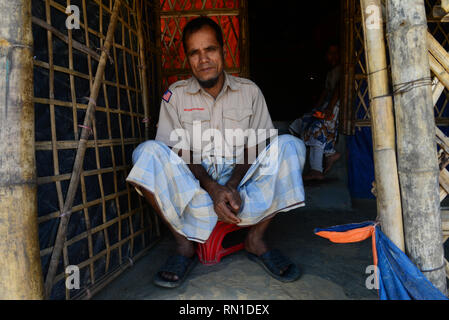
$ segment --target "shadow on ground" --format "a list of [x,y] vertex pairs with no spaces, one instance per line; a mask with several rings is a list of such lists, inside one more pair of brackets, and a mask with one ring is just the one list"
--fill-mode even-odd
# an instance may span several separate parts
[[280,249],[298,264],[303,274],[298,281],[291,283],[281,283],[272,278],[258,265],[247,258],[244,250],[224,258],[219,264],[212,266],[197,265],[183,285],[175,289],[159,288],[152,283],[153,276],[166,259],[174,250],[174,242],[171,236],[166,234],[159,243],[145,256],[102,291],[93,299],[167,299],[173,300],[184,299],[208,299],[219,300],[224,299],[299,300],[332,299],[336,300],[357,299],[377,299],[377,290],[367,290],[365,283],[368,276],[365,271],[372,262],[371,240],[353,244],[335,244],[314,235],[313,230],[317,227],[324,227],[376,219],[375,200],[359,200],[353,202],[352,209],[340,210],[299,208],[286,213],[279,214],[274,220],[267,231],[266,240],[269,245]]

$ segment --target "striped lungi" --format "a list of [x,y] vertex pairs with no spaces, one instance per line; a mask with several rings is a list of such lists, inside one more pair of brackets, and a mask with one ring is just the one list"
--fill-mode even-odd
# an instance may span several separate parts
[[[206,191],[200,187],[199,182],[192,173],[185,162],[167,146],[160,141],[150,140],[141,144],[134,150],[132,158],[134,165],[126,180],[151,192],[155,195],[156,200],[166,219],[176,231],[190,240],[204,243],[208,238],[217,222],[217,216],[214,211],[212,199]],[[243,202],[238,217],[242,220],[237,226],[247,226],[254,225],[275,213],[289,211],[295,208],[304,206],[305,199],[302,175],[306,154],[306,149],[303,141],[291,135],[282,135],[276,137],[258,156],[247,172],[237,188]],[[222,161],[214,161],[207,157],[201,163],[210,176],[220,184],[224,185],[231,176],[235,163],[234,159],[222,159]]]

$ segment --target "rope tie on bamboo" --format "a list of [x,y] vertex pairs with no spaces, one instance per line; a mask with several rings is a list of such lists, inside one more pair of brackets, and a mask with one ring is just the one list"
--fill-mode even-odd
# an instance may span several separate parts
[[[18,48],[21,48],[33,50],[33,47],[29,45],[14,43],[9,43],[9,42],[5,40],[4,42],[2,41],[0,41],[1,43],[0,47]],[[0,40],[2,40],[1,38]]]
[[396,95],[405,93],[417,88],[425,86],[431,86],[432,84],[432,80],[434,80],[430,77],[425,77],[423,78],[414,80],[394,85],[394,88],[393,93],[382,95],[377,96],[370,98],[370,102],[374,101],[373,100],[387,97],[391,97]]
[[443,269],[446,265],[445,261],[442,266],[436,268],[424,270],[419,270],[423,273],[432,272],[437,271]]
[[138,65],[138,68],[142,70],[147,68],[147,67],[144,63],[144,65],[139,64],[141,65]]
[[78,127],[83,128],[89,130],[89,135],[92,135],[93,133],[93,129],[89,127],[84,125],[78,124]]
[[134,266],[134,262],[132,258],[128,256],[128,259],[130,262],[131,267]]
[[106,49],[103,45],[102,47],[98,47],[97,46],[96,51],[100,51],[104,52],[107,56],[109,60],[110,64],[113,64],[113,60],[108,50],[106,50]]
[[67,211],[62,213],[58,216],[61,218],[65,216],[67,216],[71,214],[71,211]]
[[388,67],[387,67],[377,70],[371,72],[366,74],[367,78],[368,77],[372,75],[383,71],[388,70]]
[[89,301],[92,297],[92,295],[90,290],[88,289],[90,288],[87,288],[85,289],[86,293],[86,297]]

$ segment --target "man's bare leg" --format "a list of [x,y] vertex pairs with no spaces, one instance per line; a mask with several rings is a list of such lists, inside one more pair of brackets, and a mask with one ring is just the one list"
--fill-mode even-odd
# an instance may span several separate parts
[[[189,240],[182,235],[175,231],[174,229],[166,219],[163,214],[157,203],[156,199],[153,193],[143,188],[138,187],[141,192],[142,192],[146,199],[154,209],[158,215],[168,227],[175,239],[176,243],[176,252],[181,255],[190,258],[194,256],[195,250],[193,242]],[[164,272],[160,275],[168,280],[177,281],[178,277],[172,273]]]
[[271,222],[271,218],[262,221],[255,225],[251,227],[248,232],[247,236],[245,240],[245,250],[258,256],[266,252],[268,249],[263,239],[266,230]]
[[[269,250],[265,243],[263,239],[265,232],[268,227],[274,216],[270,218],[263,220],[254,226],[250,227],[249,231],[245,240],[245,250],[255,255],[259,256],[263,254]],[[289,268],[287,267],[281,271],[281,275]]]

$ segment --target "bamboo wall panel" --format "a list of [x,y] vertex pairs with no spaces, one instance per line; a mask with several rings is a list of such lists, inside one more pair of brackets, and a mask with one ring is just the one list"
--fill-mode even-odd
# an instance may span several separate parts
[[[360,1],[355,1],[354,34],[354,64],[355,68],[354,85],[355,97],[353,107],[355,127],[371,126],[370,109],[370,105],[367,80],[367,74],[365,58],[364,40],[361,20]],[[449,24],[433,17],[432,11],[434,6],[440,3],[436,0],[425,0],[426,10],[428,17],[428,30],[442,45],[447,50],[449,50]],[[440,98],[435,105],[434,110],[436,123],[440,126],[449,126],[449,92],[446,88]],[[388,72],[390,75],[390,66],[388,66]]]
[[248,44],[247,14],[245,0],[160,0],[161,8],[160,14],[161,20],[161,44],[162,50],[161,60],[163,76],[163,81],[162,86],[164,89],[177,80],[189,78],[190,74],[186,57],[183,50],[182,41],[182,31],[186,24],[192,19],[201,15],[209,16],[219,24],[223,31],[224,42],[224,46],[227,53],[225,57],[225,68],[229,73],[245,77],[249,76],[248,64],[249,65],[247,50]]
[[[148,75],[150,104],[158,98],[154,62],[157,56],[151,23],[154,13],[149,0],[128,0],[122,2],[111,48],[96,106],[79,185],[73,206],[66,238],[50,298],[55,299],[68,299],[88,297],[127,267],[153,245],[159,236],[157,219],[143,200],[125,181],[132,165],[132,152],[145,138],[145,122],[152,120],[146,118],[142,97],[141,71],[145,67]],[[34,93],[38,195],[38,218],[42,266],[45,278],[70,180],[81,130],[89,101],[89,97],[113,7],[114,0],[32,0],[33,34],[35,40],[34,63],[35,88]],[[69,265],[77,265],[80,270],[81,289],[69,291],[65,286],[65,268]],[[77,5],[80,9],[80,29],[68,30],[65,25],[67,16],[65,10],[68,5]],[[148,61],[140,62],[136,5],[141,6],[142,18],[142,29]]]

